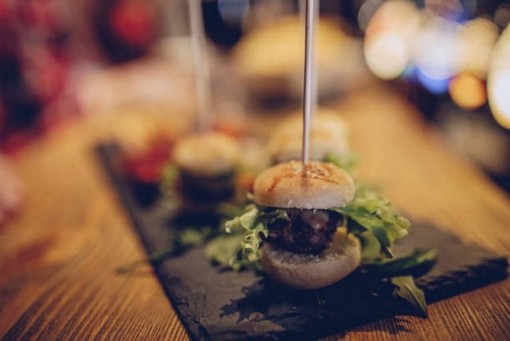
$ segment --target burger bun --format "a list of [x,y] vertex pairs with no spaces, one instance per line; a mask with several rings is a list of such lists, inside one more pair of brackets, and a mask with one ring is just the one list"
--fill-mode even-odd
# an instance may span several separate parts
[[[339,113],[326,108],[319,108],[312,119],[310,129],[310,139],[309,158],[313,160],[323,160],[329,155],[339,156],[347,154],[349,150],[348,131],[348,125]],[[275,162],[284,162],[299,159],[302,151],[303,119],[301,114],[296,113],[283,121],[275,130],[268,144],[268,149],[271,160]]]
[[339,281],[347,276],[352,272],[360,265],[361,257],[361,246],[359,240],[351,234],[348,234],[346,228],[338,228],[334,235],[331,246],[319,255],[295,253],[277,248],[269,243],[265,243],[262,250],[261,264],[266,275],[280,283],[293,288],[307,290],[325,287]]
[[355,192],[354,182],[352,178],[347,172],[331,163],[312,161],[306,164],[296,161],[292,161],[276,165],[265,170],[257,177],[254,183],[254,200],[257,204],[268,207],[314,209],[326,209],[334,207],[343,207],[353,199]]
[[213,131],[197,133],[184,137],[176,143],[173,152],[173,162],[181,169],[196,176],[213,177],[221,175],[232,171],[238,162],[241,154],[238,142],[234,139],[226,135]]

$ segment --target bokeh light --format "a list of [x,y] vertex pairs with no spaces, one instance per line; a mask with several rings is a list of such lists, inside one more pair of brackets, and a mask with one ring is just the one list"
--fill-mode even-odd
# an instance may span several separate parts
[[386,2],[379,6],[373,15],[369,12],[374,10],[378,3],[372,3],[358,19],[359,20],[366,20],[370,16],[371,18],[366,28],[366,32],[364,44],[364,52],[365,60],[369,69],[377,76],[383,79],[393,79],[398,77],[405,72],[411,61],[411,42],[412,38],[415,33],[419,23],[419,12],[417,8],[413,3],[406,1],[392,1]]
[[460,71],[472,74],[483,79],[486,79],[491,56],[498,37],[498,30],[496,25],[488,19],[483,17],[479,17],[465,23],[460,29],[458,38],[460,43],[459,67]]
[[452,79],[449,85],[449,92],[452,99],[459,107],[469,110],[477,109],[485,104],[487,100],[486,90],[484,82],[479,78],[470,74],[462,73]]
[[496,45],[489,71],[488,80],[488,89],[489,103],[494,117],[499,124],[505,128],[510,129],[510,24],[501,35]]
[[447,78],[436,77],[432,77],[419,68],[414,68],[414,75],[421,85],[425,88],[431,93],[439,95],[446,93],[448,91],[449,79]]
[[420,70],[424,74],[430,79],[445,80],[456,74],[459,68],[460,43],[457,38],[459,33],[460,26],[456,23],[438,17],[434,17],[425,21],[413,42],[413,57],[416,65]]
[[401,35],[400,35],[395,32],[385,32],[369,42],[365,46],[364,53],[367,64],[373,73],[380,78],[385,79],[393,79],[398,77],[404,72],[410,61],[410,54],[407,45]]

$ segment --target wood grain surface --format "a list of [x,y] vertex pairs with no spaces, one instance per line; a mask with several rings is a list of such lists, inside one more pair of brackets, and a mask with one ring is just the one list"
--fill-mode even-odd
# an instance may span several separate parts
[[[132,139],[135,134],[147,134],[148,126],[136,124],[146,119],[142,109],[139,113],[117,114],[107,118],[95,116],[70,123],[24,150],[14,160],[16,170],[26,185],[26,202],[21,214],[13,221],[0,229],[0,336],[7,340],[29,339],[46,340],[62,339],[67,340],[99,339],[116,340],[179,340],[189,338],[150,268],[125,276],[115,274],[114,267],[144,257],[144,252],[121,206],[96,161],[92,148],[99,140],[112,137]],[[413,107],[390,90],[375,86],[349,95],[329,104],[343,113],[350,126],[352,146],[362,157],[359,172],[361,177],[378,185],[399,209],[412,219],[428,221],[453,233],[468,243],[475,243],[510,257],[510,199],[469,162],[454,155],[422,121]],[[404,316],[388,319],[360,327],[330,339],[364,340],[510,340],[510,281],[506,280],[430,305],[428,319]],[[267,137],[270,125],[282,117],[265,113],[256,115],[250,125],[256,135]],[[182,127],[179,118],[169,125]]]

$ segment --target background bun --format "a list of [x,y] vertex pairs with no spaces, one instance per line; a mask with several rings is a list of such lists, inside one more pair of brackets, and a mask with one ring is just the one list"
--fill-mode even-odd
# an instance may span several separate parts
[[310,162],[305,166],[300,162],[296,161],[291,161],[286,163],[282,163],[264,170],[256,179],[254,185],[254,199],[256,203],[264,206],[286,208],[321,209],[326,209],[334,207],[343,207],[353,199],[355,192],[354,184],[353,180],[349,174],[340,168],[330,163],[314,161]]
[[[296,97],[301,96],[302,88],[302,71],[304,60],[303,50],[305,45],[302,17],[296,15],[286,15],[273,20],[262,22],[245,32],[242,38],[233,50],[232,59],[233,67],[244,82],[248,89],[248,93],[260,96],[289,95]],[[356,39],[349,35],[337,18],[333,19],[321,17],[317,22],[315,46],[318,69],[318,87],[320,96],[336,93],[341,87],[344,79],[353,77],[353,66],[358,58],[359,48]]]
[[264,271],[268,276],[281,283],[288,286],[299,289],[314,289],[324,287],[339,281],[348,275],[359,266],[361,258],[361,248],[359,240],[351,234],[347,234],[346,228],[339,228],[333,238],[332,245],[320,255],[304,254],[295,253],[279,249],[273,246],[269,243],[264,243],[261,263]]
[[[332,110],[324,108],[319,108],[312,118],[310,129],[310,159],[315,160],[324,160],[327,155],[344,155],[349,151],[348,134],[348,126],[342,117],[336,112]],[[268,145],[270,157],[274,162],[283,162],[300,159],[302,147],[302,136],[303,132],[302,113],[297,113],[282,122],[273,133]]]
[[204,176],[216,176],[231,171],[238,162],[240,155],[240,147],[236,140],[230,137],[220,133],[211,131],[209,132],[194,134],[184,137],[176,143],[173,153],[173,159],[176,165],[185,171],[195,175]]

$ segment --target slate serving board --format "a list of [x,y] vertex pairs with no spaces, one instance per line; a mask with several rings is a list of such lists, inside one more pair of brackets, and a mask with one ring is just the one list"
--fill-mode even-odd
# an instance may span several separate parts
[[[212,265],[204,255],[203,248],[199,246],[173,258],[166,259],[153,267],[166,293],[192,338],[198,340],[237,340],[290,338],[295,339],[307,339],[318,338],[343,332],[352,327],[387,317],[413,313],[406,301],[391,296],[392,288],[387,284],[373,280],[360,272],[356,272],[341,282],[326,288],[312,291],[299,291],[282,286],[267,279],[263,275],[248,271],[238,273],[220,270]],[[429,273],[417,279],[416,284],[423,289],[429,304],[507,277],[507,259],[474,245],[465,245],[455,237],[427,224],[414,223],[410,234],[395,249],[396,253],[407,253],[416,249],[436,248],[438,252],[438,261]],[[120,168],[119,149],[115,144],[103,144],[95,148],[102,165],[119,196],[148,254],[164,250],[168,247],[169,230],[172,226],[172,214],[170,209],[156,205],[148,205],[146,198],[141,201],[134,194],[134,189],[126,180]]]

